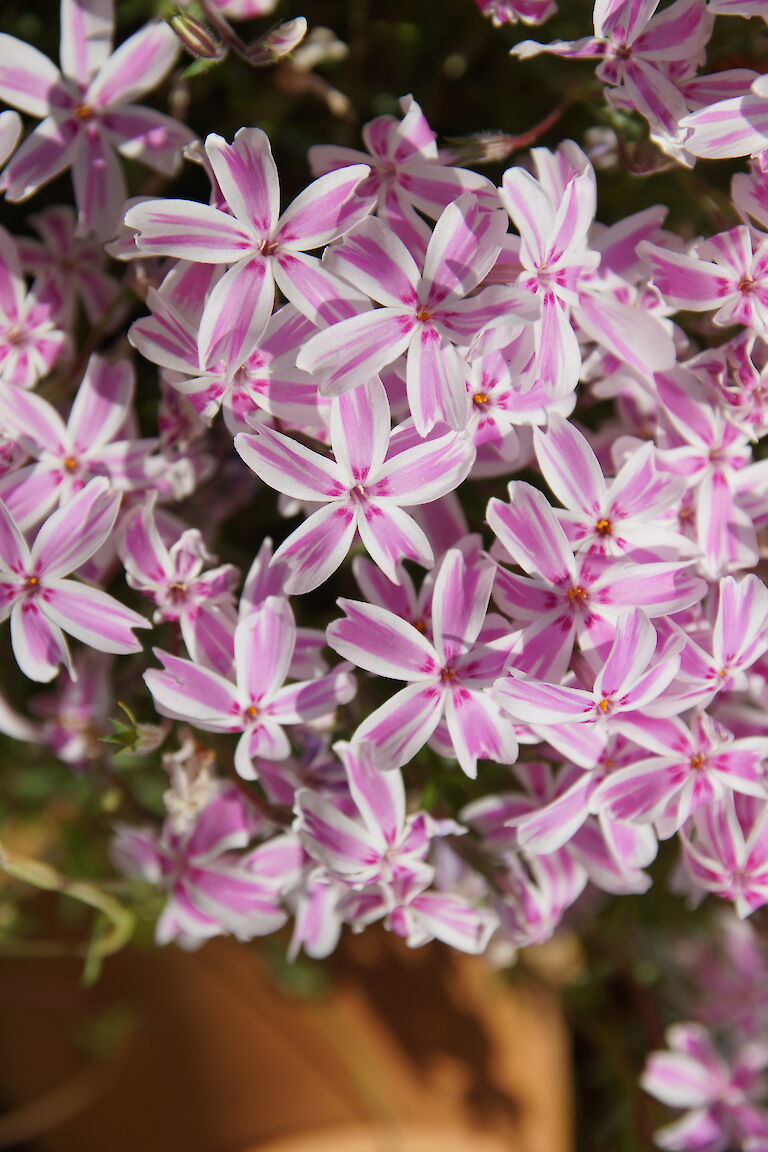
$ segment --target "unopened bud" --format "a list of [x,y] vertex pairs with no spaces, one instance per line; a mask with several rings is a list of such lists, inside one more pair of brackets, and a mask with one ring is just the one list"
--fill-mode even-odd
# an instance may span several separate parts
[[266,65],[275,63],[287,56],[299,45],[306,35],[307,31],[307,22],[305,18],[298,17],[277,26],[257,39],[249,45],[248,54],[252,63],[258,65]]
[[166,20],[186,50],[197,59],[213,61],[224,59],[226,52],[212,28],[202,21],[192,16],[184,10],[176,9]]

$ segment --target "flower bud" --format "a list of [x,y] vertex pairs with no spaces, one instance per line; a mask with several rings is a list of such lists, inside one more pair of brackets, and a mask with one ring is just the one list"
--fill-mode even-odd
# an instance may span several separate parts
[[254,41],[249,47],[249,57],[252,63],[259,65],[263,65],[275,63],[288,55],[301,43],[307,32],[307,22],[305,18],[299,17],[278,25]]
[[223,59],[226,52],[212,28],[202,21],[192,16],[184,10],[176,9],[166,20],[179,39],[184,47],[190,54],[198,59],[215,61]]

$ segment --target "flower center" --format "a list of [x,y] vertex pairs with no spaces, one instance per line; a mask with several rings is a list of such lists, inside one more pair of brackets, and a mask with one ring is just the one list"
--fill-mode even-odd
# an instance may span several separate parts
[[94,114],[92,107],[86,104],[81,104],[76,107],[74,111],[75,117],[84,122],[91,120],[93,118]]
[[30,576],[27,580],[27,587],[33,588],[39,586],[40,581],[37,576]]
[[625,60],[630,58],[632,54],[632,50],[630,46],[625,43],[621,43],[616,49],[615,54],[618,59]]
[[611,521],[605,518],[598,519],[596,526],[596,530],[597,534],[604,537],[612,535],[612,528]]
[[259,248],[259,253],[265,256],[271,256],[277,251],[279,244],[276,240],[264,239]]
[[486,393],[478,391],[472,396],[472,401],[475,406],[480,408],[489,403],[489,398]]
[[747,294],[750,293],[754,286],[754,280],[748,276],[744,276],[738,283],[737,287],[739,292],[743,294]]
[[77,460],[71,456],[67,456],[63,462],[63,466],[65,470],[71,473],[77,470],[78,464]]
[[259,709],[255,705],[251,704],[244,710],[246,715],[252,718],[256,718],[259,714]]
[[413,622],[413,625],[419,633],[424,633],[426,626],[424,619],[420,618]]
[[703,753],[697,753],[690,757],[690,766],[695,769],[700,769],[706,764],[706,759]]
[[603,714],[607,713],[609,711],[610,703],[609,699],[605,698],[598,702],[598,707]]
[[456,677],[456,671],[454,665],[447,665],[440,671],[440,678],[443,683],[452,683]]
[[568,589],[566,594],[568,599],[572,602],[578,600],[586,600],[588,595],[587,591],[581,586],[575,586]]
[[431,318],[431,314],[429,310],[423,307],[417,311],[416,315],[416,319],[424,323],[428,322]]

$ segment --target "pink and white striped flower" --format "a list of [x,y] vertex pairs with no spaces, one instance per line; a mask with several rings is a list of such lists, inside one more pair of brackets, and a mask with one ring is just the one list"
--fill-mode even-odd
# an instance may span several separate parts
[[253,434],[238,434],[234,445],[247,465],[264,481],[293,499],[323,504],[277,549],[274,559],[288,565],[290,572],[283,586],[289,595],[309,592],[324,582],[338,567],[346,555],[357,532],[376,563],[391,580],[399,582],[398,563],[407,558],[430,568],[434,555],[424,532],[402,508],[432,502],[457,487],[469,472],[475,453],[470,443],[452,432],[398,451],[390,449],[398,442],[391,436],[389,405],[383,385],[377,377],[332,401],[330,436],[335,459],[331,460],[284,435],[264,427]]
[[[727,1148],[752,1148],[758,1152],[768,1138],[768,1114],[764,1073],[768,1063],[768,1046],[759,1042],[747,1042],[730,1063],[717,1051],[706,1029],[697,1023],[674,1024],[665,1034],[669,1049],[650,1053],[641,1081],[644,1090],[671,1107],[689,1109],[680,1120],[659,1130],[654,1137],[656,1144],[667,1152],[723,1152]],[[748,1143],[751,1136],[756,1138],[756,1144]]]
[[273,310],[275,286],[312,322],[321,320],[324,307],[338,296],[337,283],[317,258],[306,254],[327,244],[357,224],[370,211],[367,202],[354,199],[355,189],[368,174],[368,166],[356,165],[326,175],[308,186],[280,216],[279,211],[279,180],[268,138],[259,128],[240,128],[231,145],[215,133],[206,137],[205,150],[229,211],[180,199],[145,200],[134,205],[125,216],[126,225],[137,230],[136,243],[143,254],[172,256],[187,261],[230,266],[211,292],[201,319],[201,331],[206,333],[206,347],[212,351],[224,338],[241,348],[258,338]]
[[509,656],[508,638],[483,643],[481,636],[494,577],[493,567],[486,562],[468,563],[458,549],[447,552],[436,580],[432,600],[432,643],[415,627],[385,608],[344,599],[338,601],[347,617],[331,624],[327,631],[329,646],[357,665],[380,676],[407,681],[408,685],[375,711],[358,727],[353,740],[369,740],[376,748],[384,767],[400,768],[414,756],[444,719],[453,752],[466,775],[475,778],[478,759],[487,758],[502,763],[514,763],[518,752],[514,729],[485,690],[503,669]]
[[413,423],[421,436],[426,436],[438,422],[459,430],[466,425],[470,411],[464,369],[456,345],[468,345],[481,328],[500,315],[510,335],[538,314],[538,304],[513,290],[496,286],[472,295],[497,258],[507,225],[502,210],[487,211],[476,197],[466,193],[443,211],[432,234],[421,269],[404,244],[380,219],[368,219],[334,249],[328,261],[333,270],[382,306],[334,324],[317,334],[306,345],[297,360],[299,367],[318,375],[321,393],[337,396],[366,382],[406,352],[406,385]]
[[94,649],[120,654],[138,651],[142,648],[131,630],[149,626],[146,620],[100,589],[65,578],[84,564],[109,538],[119,509],[120,495],[110,493],[107,480],[95,479],[47,519],[39,531],[31,550],[6,507],[0,501],[0,619],[11,617],[11,642],[20,668],[31,680],[52,681],[61,663],[66,663],[71,677],[75,674],[63,632],[68,633]]
[[172,67],[180,45],[169,26],[161,21],[149,23],[112,52],[113,0],[96,0],[86,6],[78,0],[61,1],[61,71],[34,47],[7,34],[0,35],[0,98],[30,115],[43,118],[6,167],[1,182],[9,201],[22,201],[33,195],[40,187],[71,166],[81,233],[91,231],[104,240],[115,234],[127,192],[124,176],[116,152],[141,162],[166,175],[172,174],[180,163],[182,147],[194,138],[190,130],[169,116],[148,107],[134,105],[135,100],[161,83]]
[[0,496],[20,527],[25,530],[45,517],[53,508],[69,499],[94,477],[103,476],[113,491],[124,492],[148,488],[164,466],[150,455],[159,444],[156,439],[116,438],[129,432],[133,421],[133,402],[135,379],[133,365],[125,360],[110,363],[95,354],[90,357],[66,424],[52,405],[37,394],[14,389],[0,390],[0,428],[14,437],[32,461],[0,478]]
[[9,233],[0,226],[0,381],[21,388],[30,388],[48,374],[68,344],[68,337],[61,320],[62,300],[52,285],[39,285],[27,290],[16,245]]
[[204,731],[242,733],[235,752],[235,768],[246,779],[255,779],[254,756],[279,761],[290,756],[290,745],[283,726],[304,723],[332,714],[337,705],[349,702],[355,694],[355,681],[345,666],[340,666],[327,675],[308,681],[285,685],[295,646],[296,630],[293,614],[286,599],[269,596],[257,611],[245,617],[236,627],[234,641],[234,681],[202,666],[160,650],[154,650],[164,669],[146,671],[144,678],[161,714],[184,721]]
[[167,902],[156,926],[156,941],[159,945],[174,941],[187,948],[197,948],[204,940],[226,933],[245,939],[270,933],[282,926],[288,917],[280,899],[297,882],[302,862],[302,850],[295,838],[278,836],[246,852],[260,826],[240,790],[216,781],[194,815],[182,829],[175,827],[172,816],[167,819],[161,831],[120,825],[112,845],[112,855],[120,871],[152,883],[167,891]]

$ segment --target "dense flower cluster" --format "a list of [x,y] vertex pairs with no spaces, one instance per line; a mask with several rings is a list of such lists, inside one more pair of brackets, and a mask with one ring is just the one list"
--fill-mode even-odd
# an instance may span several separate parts
[[[768,901],[768,594],[760,575],[762,531],[768,520],[768,463],[760,453],[768,418],[768,84],[746,68],[706,73],[706,49],[718,15],[766,15],[764,3],[598,0],[593,33],[575,42],[519,43],[515,54],[595,58],[612,107],[641,114],[658,146],[688,168],[700,157],[753,157],[733,184],[732,214],[720,232],[687,241],[664,227],[666,208],[654,205],[607,226],[596,219],[597,174],[577,143],[534,149],[506,171],[500,186],[442,154],[415,98],[364,126],[365,152],[317,145],[308,157],[315,179],[283,210],[269,138],[256,126],[200,141],[171,117],[135,103],[171,69],[179,44],[167,24],[153,22],[112,51],[110,0],[62,0],[61,71],[29,44],[0,35],[0,98],[40,122],[22,141],[15,111],[0,115],[4,195],[19,202],[71,166],[77,208],[50,207],[30,219],[40,239],[0,235],[0,585],[14,653],[23,676],[55,686],[34,704],[42,724],[2,706],[0,726],[10,737],[46,743],[61,760],[85,769],[90,753],[82,731],[103,732],[115,698],[109,654],[140,653],[140,597],[164,639],[146,656],[119,663],[121,691],[184,726],[163,764],[171,777],[163,826],[119,826],[114,862],[168,894],[156,935],[190,945],[222,932],[249,939],[294,920],[292,949],[326,956],[346,924],[356,931],[379,919],[415,946],[435,937],[474,953],[494,939],[521,946],[547,939],[587,886],[612,894],[644,892],[660,840],[679,843],[678,886],[695,902],[712,892],[745,917]],[[767,1054],[752,1043],[728,1065],[693,1024],[672,1030],[669,1052],[652,1057],[645,1086],[669,1103],[694,1109],[661,1146],[715,1150],[748,1133],[756,1152],[768,1130],[748,1087]],[[80,309],[108,334],[131,286],[143,285],[146,307],[127,337],[140,358],[157,368],[156,428],[142,436],[127,348],[77,351]],[[185,150],[209,174],[210,202],[140,197],[127,204],[121,155],[170,175]],[[253,565],[244,577],[209,551],[229,515],[251,509]],[[343,567],[354,575],[359,594],[342,598],[327,628],[310,619],[310,595]],[[481,1],[495,23],[546,20],[554,3]],[[275,494],[292,527],[275,549],[258,521]],[[260,14],[272,5],[216,0],[233,17]],[[450,772],[467,777],[464,791],[439,788]],[[701,313],[689,331],[679,313]]]

